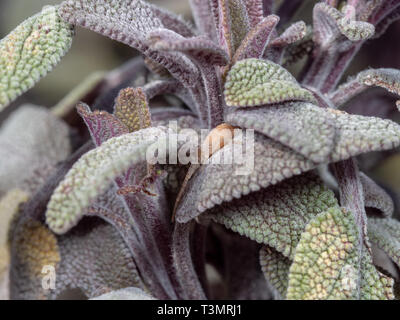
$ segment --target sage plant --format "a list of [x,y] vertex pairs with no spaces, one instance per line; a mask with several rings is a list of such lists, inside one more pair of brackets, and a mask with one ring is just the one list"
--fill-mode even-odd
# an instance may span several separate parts
[[[0,42],[0,112],[54,67],[68,50],[80,26],[130,46],[143,55],[110,72],[89,77],[53,109],[23,105],[5,121],[0,132],[0,215],[9,235],[0,240],[0,260],[5,262],[1,277],[8,278],[10,299],[55,299],[79,293],[86,298],[113,299],[396,299],[400,262],[400,222],[394,218],[394,193],[389,193],[359,168],[358,162],[381,157],[400,146],[400,126],[393,120],[363,114],[363,107],[374,101],[359,100],[374,87],[386,89],[391,97],[400,95],[400,71],[393,69],[368,69],[346,80],[342,79],[346,69],[365,43],[381,36],[400,15],[400,0],[327,0],[314,3],[311,26],[292,18],[304,1],[284,0],[279,7],[273,0],[189,0],[195,25],[174,14],[142,0],[66,0],[58,6],[46,6],[41,12],[25,21]],[[91,136],[75,132],[83,122]],[[349,112],[357,104],[360,115]],[[71,121],[78,114],[83,121]]]

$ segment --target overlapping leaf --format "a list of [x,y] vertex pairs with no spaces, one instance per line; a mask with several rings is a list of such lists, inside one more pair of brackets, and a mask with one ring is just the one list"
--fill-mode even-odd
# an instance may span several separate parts
[[297,247],[293,263],[290,268],[287,299],[393,299],[393,280],[377,271],[372,264],[372,259],[367,251],[359,249],[358,231],[352,213],[336,207],[328,210],[318,215],[309,223],[304,232]]
[[77,110],[80,116],[82,117],[86,124],[92,137],[92,139],[96,146],[100,146],[104,142],[113,137],[119,136],[125,134],[129,132],[128,127],[121,121],[120,121],[112,115],[107,112],[95,110],[96,111],[92,112],[89,106],[83,103],[78,103]]
[[[177,210],[176,215],[177,221],[183,223],[188,221],[208,209],[220,204],[225,201],[232,201],[233,198],[239,198],[250,193],[275,184],[283,180],[310,170],[315,168],[315,164],[302,156],[289,150],[288,148],[259,134],[255,134],[254,151],[254,155],[252,148],[249,149],[245,138],[240,144],[235,142],[226,146],[211,157],[208,164],[205,164],[200,167],[188,183],[187,190],[183,196]],[[233,158],[234,162],[229,163]],[[219,164],[216,161],[222,160]]]
[[60,15],[68,22],[84,27],[126,44],[140,51],[152,60],[166,68],[172,75],[178,79],[188,87],[192,87],[196,84],[196,80],[199,76],[198,69],[189,59],[182,55],[177,53],[161,53],[150,49],[147,42],[147,37],[150,32],[164,26],[161,20],[152,6],[145,2],[140,0],[136,1],[118,0],[111,2],[104,0],[69,0],[62,3],[59,10]]
[[164,51],[176,51],[185,53],[197,60],[204,63],[223,66],[226,65],[229,59],[227,53],[212,41],[203,36],[189,38],[185,38],[167,29],[162,29],[151,32],[150,37],[152,44],[152,49]]
[[[55,299],[71,289],[80,289],[86,297],[94,297],[110,291],[130,286],[144,287],[129,250],[116,229],[112,226],[94,218],[89,218],[66,236],[56,237],[44,226],[36,221],[28,220],[21,223],[13,236],[13,250],[14,254],[13,263],[11,298],[16,299],[43,299],[48,298]],[[52,269],[43,269],[43,267],[52,268],[57,274],[55,291],[46,289],[42,286],[42,278]]]
[[248,109],[238,109],[226,116],[226,121],[232,124],[243,128],[254,129],[283,144],[289,147],[315,162],[324,162],[334,147],[334,139],[336,132],[332,116],[323,109],[310,103],[294,102],[266,108],[264,107]]
[[317,43],[323,46],[337,39],[340,35],[344,35],[348,40],[355,41],[366,40],[374,35],[375,29],[372,24],[362,21],[357,21],[349,17],[325,3],[319,3],[315,5],[313,13],[314,27],[314,38]]
[[19,96],[30,89],[56,65],[69,49],[72,43],[73,31],[72,26],[65,22],[58,16],[56,7],[52,6],[45,6],[41,12],[25,21],[14,30],[6,37],[0,41],[0,111]]
[[288,282],[288,277],[291,261],[275,250],[265,245],[260,251],[260,262],[262,270],[266,279],[274,288],[278,292],[280,296],[279,298],[285,298],[286,294]]
[[400,145],[400,126],[393,121],[372,117],[367,117],[356,115],[351,115],[344,112],[338,111],[331,109],[326,109],[334,116],[335,124],[337,129],[336,133],[334,150],[330,155],[328,159],[330,162],[334,162],[347,159],[353,156],[373,151],[389,150],[395,148]]
[[269,246],[275,249],[286,257],[293,258],[295,250],[301,234],[309,221],[319,214],[333,207],[338,207],[337,201],[333,193],[314,175],[307,173],[284,181],[276,185],[260,191],[215,207],[206,214],[216,222],[224,224],[228,228],[251,239]]
[[226,80],[224,93],[226,102],[228,106],[237,106],[241,107],[252,106],[257,106],[295,100],[314,102],[315,100],[312,94],[308,90],[302,89],[293,76],[286,70],[277,64],[267,60],[251,59],[246,59],[238,62],[233,66],[228,75]]
[[273,34],[275,28],[279,21],[279,17],[275,15],[270,15],[270,16],[263,18],[246,36],[237,50],[233,59],[233,62],[238,62],[236,61],[252,58],[262,58],[267,47]]
[[83,210],[99,195],[106,191],[114,179],[124,172],[134,164],[144,161],[146,157],[147,148],[160,139],[165,138],[168,130],[164,127],[158,127],[145,129],[132,133],[109,139],[99,147],[87,153],[77,161],[54,192],[48,204],[46,215],[46,221],[52,230],[58,233],[64,233],[76,224],[83,214]]

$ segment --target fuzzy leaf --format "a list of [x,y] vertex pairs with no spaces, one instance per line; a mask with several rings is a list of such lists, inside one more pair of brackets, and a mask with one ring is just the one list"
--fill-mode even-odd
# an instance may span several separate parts
[[138,89],[131,88],[128,88],[121,90],[116,100],[114,108],[114,113],[117,118],[128,128],[129,132],[137,131],[151,126],[151,117],[150,113],[148,100],[146,95],[142,88],[136,88]]
[[338,203],[333,193],[313,174],[304,174],[284,181],[276,185],[248,195],[240,199],[236,199],[218,206],[207,212],[207,216],[211,217],[214,221],[225,225],[227,228],[258,242],[273,248],[287,257],[292,259],[301,234],[309,221],[319,214],[333,207],[338,207]]
[[0,111],[2,110],[16,98],[30,89],[56,65],[69,49],[72,43],[73,31],[72,26],[61,20],[57,13],[57,8],[53,6],[45,6],[41,12],[25,21],[15,29],[6,37],[0,41]]
[[9,238],[10,231],[12,223],[16,220],[16,217],[19,211],[20,206],[29,199],[29,195],[25,192],[19,189],[13,189],[6,193],[5,196],[0,199],[0,300],[9,300],[9,290],[8,285],[10,257]]
[[288,280],[289,269],[291,264],[291,261],[275,250],[265,245],[260,251],[260,262],[262,270],[266,279],[274,288],[280,294],[280,298],[284,298],[286,295]]
[[240,45],[242,41],[250,30],[250,23],[247,14],[246,7],[242,0],[212,0],[214,13],[217,18],[218,24],[217,22],[219,37],[219,44],[227,51],[230,58],[232,58],[235,52]]
[[95,198],[106,191],[113,180],[130,168],[133,164],[145,161],[147,148],[153,143],[166,136],[168,130],[163,127],[145,129],[132,133],[109,139],[99,147],[87,153],[78,160],[67,174],[64,179],[55,190],[47,206],[46,219],[47,223],[53,231],[59,234],[65,233],[77,223],[83,215],[85,210]]
[[229,72],[225,85],[225,89],[224,93],[226,102],[228,106],[238,106],[242,107],[249,106],[256,106],[276,103],[293,100],[300,100],[304,101],[315,102],[313,95],[307,90],[300,87],[294,77],[287,71],[279,65],[267,60],[251,59],[243,60],[236,63]]
[[355,41],[365,40],[372,37],[374,34],[375,29],[372,24],[362,21],[358,21],[347,18],[343,13],[325,3],[319,3],[314,6],[313,16],[314,24],[314,41],[323,46],[337,39],[340,35],[344,35],[348,40]]
[[358,231],[352,214],[339,208],[332,208],[320,214],[311,221],[302,235],[296,251],[293,263],[290,268],[287,299],[393,299],[393,280],[379,273],[372,264],[372,259],[368,252],[359,250]]
[[[400,71],[395,69],[385,69],[375,69],[367,70],[362,72],[357,76],[357,80],[361,83],[367,86],[378,86],[383,88],[396,95],[400,96]],[[397,103],[400,111],[400,99]]]
[[288,45],[298,41],[302,39],[306,36],[307,32],[307,28],[306,24],[302,21],[293,24],[288,28],[278,37],[273,41],[271,42],[271,46],[277,46],[279,47]]
[[0,131],[0,156],[1,160],[0,171],[0,193],[15,187],[20,187],[24,181],[35,175],[35,170],[45,167],[53,167],[60,161],[65,160],[71,151],[71,145],[69,137],[69,129],[66,124],[52,115],[47,109],[31,105],[23,105],[19,109],[12,113],[4,123]]
[[[107,292],[129,286],[144,287],[129,250],[116,229],[112,226],[94,218],[86,218],[86,220],[66,236],[56,237],[43,225],[39,221],[29,220],[21,221],[13,237],[13,250],[14,254],[11,277],[12,288],[11,286],[12,299],[55,299],[61,295],[68,289],[79,289],[88,297],[94,297]],[[44,266],[54,266],[57,276],[56,290],[46,290],[42,288],[42,281],[43,275],[42,270]]]
[[78,112],[85,122],[88,128],[94,142],[96,146],[100,146],[104,142],[108,140],[113,137],[119,136],[125,134],[129,132],[125,124],[120,121],[112,115],[107,112],[95,110],[94,112],[91,111],[89,106],[83,103],[79,103],[77,107]]
[[400,144],[400,126],[394,122],[373,117],[367,117],[356,115],[351,115],[344,112],[331,109],[326,109],[334,116],[337,130],[335,141],[335,146],[333,151],[329,157],[329,162],[336,162],[341,160],[345,160],[351,157],[364,153],[375,151],[389,150],[398,147]]
[[89,300],[156,300],[155,298],[142,290],[138,288],[134,287],[130,287],[126,288],[113,291],[110,292],[96,297]]
[[223,66],[227,64],[229,59],[228,54],[212,41],[205,37],[201,36],[190,38],[185,38],[167,29],[160,29],[150,33],[149,38],[152,43],[152,47],[154,50],[165,51],[176,51],[185,53],[197,60],[210,64]]
[[237,50],[233,59],[233,63],[238,62],[236,61],[252,58],[256,58],[261,59],[269,43],[274,30],[279,21],[279,17],[275,15],[270,15],[270,16],[263,18],[246,36]]
[[378,210],[382,213],[384,217],[391,217],[394,212],[394,204],[392,199],[386,192],[386,191],[376,184],[373,180],[363,173],[360,173],[360,179],[363,186],[363,190],[365,207],[370,207]]
[[297,102],[276,106],[247,109],[239,109],[232,112],[226,116],[226,121],[235,126],[239,126],[243,128],[253,129],[289,147],[315,162],[324,162],[334,147],[335,128],[333,119],[324,109],[308,103]]
[[[92,221],[96,218],[85,218],[89,221],[82,221],[79,226],[66,235],[61,236],[57,238],[61,259],[60,263],[56,271],[59,276],[57,288],[59,294],[65,288],[79,288],[90,298],[118,289],[130,286],[145,288],[144,284],[140,277],[130,251],[120,234],[114,227],[101,221]],[[57,294],[55,291],[53,295]]]
[[155,62],[166,68],[175,78],[179,80],[188,87],[194,86],[199,75],[197,67],[187,58],[181,54],[173,53],[161,53],[150,49],[146,40],[149,33],[152,31],[164,27],[161,21],[157,16],[152,6],[143,1],[118,0],[111,2],[104,0],[69,0],[63,2],[60,7],[59,12],[64,19],[70,23],[84,27],[104,35],[128,45],[138,50]]
[[263,0],[248,0],[244,1],[245,5],[246,5],[247,15],[248,16],[251,28],[253,28],[260,23],[263,18],[264,13],[263,6]]
[[314,43],[312,39],[313,33],[311,27],[307,27],[306,35],[301,40],[287,46],[285,49],[282,59],[282,65],[286,67],[291,65],[302,59],[304,57],[311,53],[314,47]]
[[[239,198],[250,193],[275,184],[283,180],[310,170],[315,168],[315,164],[298,154],[293,152],[284,146],[261,135],[256,134],[254,145],[254,160],[252,157],[252,150],[246,151],[246,143],[240,144],[233,143],[226,146],[211,157],[208,164],[202,165],[188,182],[187,189],[181,200],[176,213],[177,222],[184,223],[194,218],[203,212],[226,201],[232,201],[233,198]],[[213,159],[235,159],[239,155],[243,155],[243,163],[239,164],[235,163],[231,164],[213,164]],[[254,168],[247,167],[254,163]],[[248,173],[246,168],[251,169]]]
[[201,34],[207,35],[211,40],[217,40],[217,32],[216,20],[214,16],[213,8],[211,6],[210,1],[196,0],[189,0],[190,5],[192,10],[193,17],[196,25]]
[[376,244],[380,248],[386,252],[397,266],[400,267],[400,223],[398,220],[387,218],[388,219],[374,218],[368,218],[368,234],[370,241]]

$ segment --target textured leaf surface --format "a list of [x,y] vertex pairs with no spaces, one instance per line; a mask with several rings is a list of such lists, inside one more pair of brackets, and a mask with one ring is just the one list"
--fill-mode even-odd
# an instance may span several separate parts
[[138,288],[134,287],[128,287],[130,288],[126,288],[118,290],[113,291],[102,295],[91,299],[92,300],[156,300],[156,299],[142,290]]
[[0,111],[19,96],[30,89],[56,65],[69,49],[72,43],[73,31],[72,26],[65,22],[58,16],[56,7],[52,6],[45,6],[41,12],[25,21],[15,29],[6,37],[0,41]]
[[169,30],[161,29],[152,32],[149,37],[152,43],[152,47],[156,50],[167,51],[176,51],[189,54],[192,57],[201,62],[205,62],[209,64],[224,66],[228,63],[229,58],[226,52],[212,41],[205,37],[201,36],[190,38],[185,38]]
[[251,59],[246,59],[238,62],[233,66],[228,75],[225,85],[225,99],[228,106],[256,106],[294,100],[298,100],[314,102],[315,100],[312,94],[307,90],[300,87],[294,77],[287,71],[279,65],[267,60]]
[[277,38],[271,43],[271,46],[284,46],[298,41],[302,39],[306,36],[307,32],[307,28],[306,24],[302,21],[293,24],[288,28]]
[[370,241],[374,243],[388,254],[398,267],[400,267],[400,221],[393,219],[368,218],[368,234]]
[[392,199],[387,192],[374,182],[373,180],[363,173],[360,173],[360,179],[363,186],[363,190],[365,207],[374,208],[378,210],[382,213],[384,217],[391,217],[394,212],[394,204]]
[[5,196],[0,199],[0,300],[4,300],[8,299],[9,292],[8,283],[8,273],[10,261],[9,235],[10,231],[10,226],[12,222],[15,218],[19,211],[20,205],[28,200],[29,196],[26,192],[18,189],[13,189],[8,192]]
[[[19,226],[13,237],[13,250],[14,254],[11,277],[11,299],[54,299],[60,296],[68,289],[79,289],[89,298],[114,290],[130,286],[143,287],[143,283],[139,277],[130,252],[116,229],[112,226],[94,218],[88,218],[66,236],[56,237],[43,225],[37,221],[29,220],[23,221]],[[42,288],[43,274],[41,269],[45,266],[54,266],[57,276],[55,290],[46,290]]]
[[83,210],[98,196],[106,191],[114,179],[124,172],[134,164],[146,160],[146,152],[149,145],[166,136],[167,129],[162,127],[157,128],[149,128],[107,140],[99,147],[87,153],[78,160],[55,190],[48,204],[46,215],[46,221],[52,230],[58,233],[64,233],[76,224],[84,213]]
[[127,88],[122,90],[121,91],[116,99],[116,103],[114,107],[114,113],[117,118],[128,128],[129,132],[137,131],[151,126],[151,117],[147,98],[145,92],[140,88]]
[[[386,68],[388,69],[375,69],[367,70],[362,72],[357,76],[357,80],[363,84],[369,86],[378,86],[383,88],[396,95],[400,96],[400,71],[396,69],[392,69]],[[399,105],[400,101],[397,102]]]
[[236,61],[252,58],[262,58],[267,47],[274,32],[275,28],[279,21],[279,17],[275,15],[270,15],[270,16],[263,18],[246,36],[237,50],[233,59],[233,62],[238,62]]
[[215,207],[207,214],[215,221],[224,225],[228,228],[251,239],[269,246],[275,249],[286,257],[293,258],[295,249],[301,234],[309,221],[319,214],[333,207],[338,207],[338,203],[333,193],[313,174],[304,174],[284,181],[276,185],[260,191]]
[[357,21],[347,17],[341,12],[325,3],[317,3],[314,8],[313,15],[315,35],[314,36],[315,41],[323,46],[332,41],[338,38],[338,36],[343,35],[351,41],[356,41],[365,40],[372,37],[374,35],[375,29],[372,24],[362,21]]
[[323,109],[309,103],[295,102],[276,106],[246,109],[238,109],[226,116],[226,121],[235,126],[239,126],[243,128],[253,129],[289,147],[315,162],[321,162],[325,161],[332,150],[334,146],[335,128],[332,116]]
[[245,5],[246,5],[247,15],[249,19],[250,23],[250,27],[255,27],[263,18],[264,13],[263,6],[263,0],[248,0],[244,1]]
[[347,159],[353,156],[373,151],[389,150],[398,147],[400,144],[400,126],[393,121],[372,117],[367,117],[356,115],[351,115],[344,112],[328,109],[328,111],[332,113],[335,119],[337,131],[335,141],[335,147],[329,158],[330,162],[334,162]]
[[10,291],[11,299],[46,299],[48,291],[43,288],[41,283],[43,277],[42,270],[45,265],[56,269],[61,259],[58,245],[56,237],[43,225],[36,220],[26,219],[18,223],[17,232],[14,232],[12,238],[12,261],[10,277],[11,283]]
[[262,270],[266,279],[274,288],[280,294],[280,298],[284,298],[286,295],[288,280],[289,269],[291,264],[291,261],[275,250],[267,246],[260,249],[260,262]]
[[57,238],[61,258],[60,263],[56,271],[59,276],[58,281],[58,292],[53,292],[53,296],[61,292],[66,288],[78,288],[82,290],[87,297],[91,298],[110,291],[130,286],[145,288],[137,270],[130,251],[118,231],[112,226],[101,221],[93,221],[94,218],[85,218],[90,220],[86,221],[66,235]]
[[[183,196],[176,214],[177,221],[183,223],[188,221],[208,209],[220,204],[225,201],[230,201],[234,198],[239,198],[242,196],[277,183],[283,180],[310,170],[315,168],[315,164],[298,154],[293,152],[279,143],[271,140],[264,136],[256,134],[254,145],[254,160],[250,153],[246,152],[246,142],[241,145],[234,143],[226,146],[210,158],[209,164],[202,165],[189,182],[187,186],[187,190]],[[213,159],[232,159],[232,155],[243,155],[243,163],[223,164],[212,163]],[[248,168],[254,162],[254,169]]]
[[84,27],[121,42],[130,46],[140,51],[152,60],[168,70],[173,76],[189,87],[196,85],[196,80],[199,76],[197,67],[187,58],[181,54],[173,53],[161,53],[150,49],[148,44],[147,37],[150,32],[163,27],[162,21],[157,16],[152,5],[140,0],[135,1],[123,0],[105,1],[107,0],[69,0],[63,2],[60,7],[59,12],[64,19],[70,23]]
[[65,159],[71,153],[71,146],[69,138],[69,129],[66,124],[52,115],[49,111],[44,108],[31,105],[24,105],[14,112],[11,115],[3,124],[0,131],[0,157],[1,161],[0,170],[0,193],[15,187],[20,187],[25,180],[35,175],[35,170],[45,167],[52,167],[57,163]]
[[372,259],[366,251],[360,252],[358,241],[358,231],[352,214],[338,208],[332,208],[316,217],[311,221],[302,235],[296,251],[293,263],[290,268],[287,299],[392,299],[393,280],[379,273],[372,264]]

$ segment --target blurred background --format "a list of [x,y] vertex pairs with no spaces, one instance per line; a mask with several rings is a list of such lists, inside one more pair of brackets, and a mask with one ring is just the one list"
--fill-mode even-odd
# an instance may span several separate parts
[[[1,114],[0,123],[11,112],[20,105],[27,102],[48,107],[54,106],[73,88],[77,86],[80,82],[94,72],[102,70],[106,71],[113,69],[137,54],[133,49],[92,32],[78,27],[72,48],[57,67],[49,75],[43,79],[31,90],[16,101],[13,106]],[[391,25],[386,34],[378,39],[369,41],[358,54],[349,68],[343,80],[348,76],[357,74],[357,72],[369,67],[378,68],[400,68],[400,21]],[[0,0],[0,39],[5,36],[25,19],[40,11],[45,4],[58,4],[63,0]],[[400,193],[400,156],[398,151],[393,154],[371,170],[377,179],[393,188]],[[148,0],[151,2],[183,15],[186,19],[191,20],[189,0]],[[386,113],[382,112],[383,107],[378,103],[372,105],[368,104],[369,99],[367,96],[362,103],[348,112],[387,117]],[[297,14],[294,20],[304,20],[309,25],[312,21],[312,6],[318,1],[314,0],[304,0],[303,6]],[[400,121],[399,113],[395,113],[393,108],[390,114],[395,121]],[[377,90],[378,94],[384,95],[391,103],[395,101],[394,97],[387,98],[387,94]],[[276,0],[278,6],[281,0]],[[366,157],[365,164],[369,161]]]

